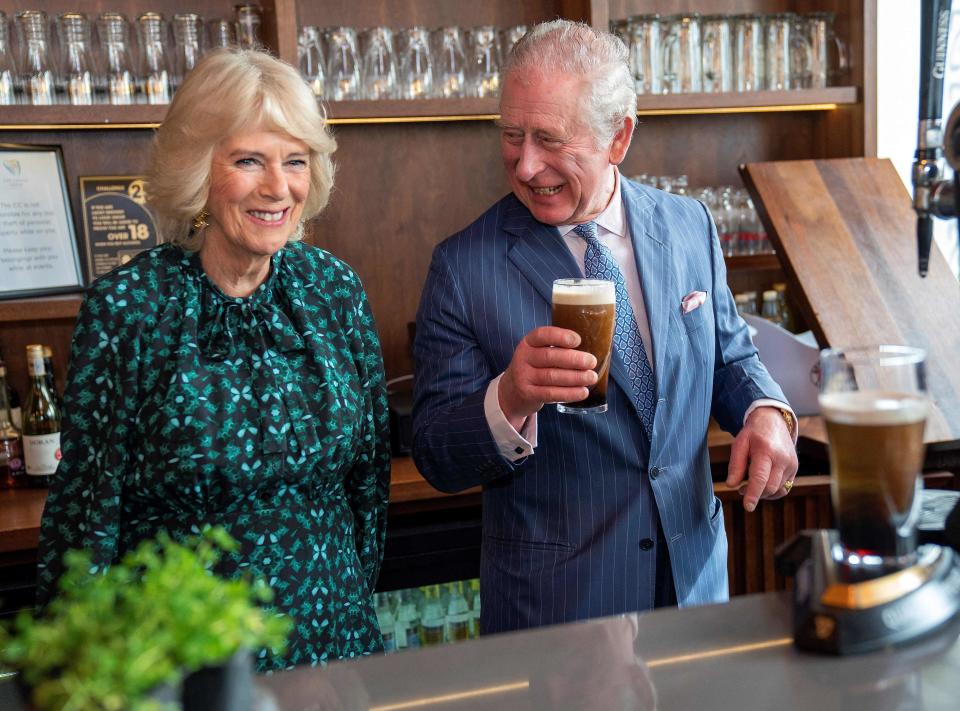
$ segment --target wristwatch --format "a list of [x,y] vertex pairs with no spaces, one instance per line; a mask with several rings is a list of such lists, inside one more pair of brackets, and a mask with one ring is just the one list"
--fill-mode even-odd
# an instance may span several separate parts
[[789,435],[793,436],[796,422],[795,418],[791,411],[784,409],[780,409],[780,412],[785,422],[788,429]]

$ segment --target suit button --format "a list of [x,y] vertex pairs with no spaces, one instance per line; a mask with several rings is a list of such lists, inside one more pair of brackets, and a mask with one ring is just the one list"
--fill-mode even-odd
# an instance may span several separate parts
[[661,469],[657,466],[653,466],[649,472],[649,476],[651,480],[656,480],[661,473]]
[[648,538],[645,538],[640,541],[639,546],[641,550],[645,551],[649,551],[654,547],[654,543],[652,539]]

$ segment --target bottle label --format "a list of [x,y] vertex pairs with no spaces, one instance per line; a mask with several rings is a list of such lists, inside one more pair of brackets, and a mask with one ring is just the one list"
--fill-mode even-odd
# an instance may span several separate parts
[[55,473],[61,457],[60,442],[60,432],[50,434],[38,435],[23,435],[23,442],[24,457],[26,464],[26,474],[31,475],[51,475]]

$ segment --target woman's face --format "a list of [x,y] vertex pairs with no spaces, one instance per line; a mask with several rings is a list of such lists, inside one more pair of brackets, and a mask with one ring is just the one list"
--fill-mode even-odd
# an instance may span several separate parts
[[269,257],[282,248],[297,227],[310,187],[310,155],[308,145],[283,133],[259,129],[236,133],[224,140],[214,152],[207,209],[210,214],[204,240],[219,242],[218,247],[241,257]]

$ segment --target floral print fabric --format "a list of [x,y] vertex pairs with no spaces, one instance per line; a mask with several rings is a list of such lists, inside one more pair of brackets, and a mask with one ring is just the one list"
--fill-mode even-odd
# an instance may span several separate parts
[[204,273],[198,255],[168,244],[152,249],[98,280],[85,298],[74,331],[62,432],[62,459],[48,497],[42,521],[39,560],[38,601],[43,606],[54,593],[64,551],[78,547],[94,550],[96,566],[107,566],[141,541],[164,529],[176,538],[196,533],[205,524],[223,525],[240,543],[240,550],[223,559],[221,572],[228,575],[250,573],[264,577],[274,589],[276,609],[293,617],[295,627],[282,658],[259,652],[260,671],[368,654],[383,647],[371,597],[383,555],[390,466],[386,393],[379,342],[360,281],[347,265],[323,250],[293,242],[273,256],[269,278],[248,298],[228,298]]

